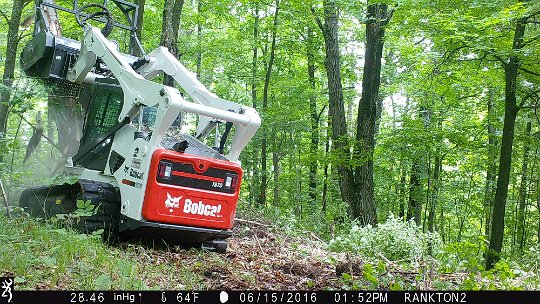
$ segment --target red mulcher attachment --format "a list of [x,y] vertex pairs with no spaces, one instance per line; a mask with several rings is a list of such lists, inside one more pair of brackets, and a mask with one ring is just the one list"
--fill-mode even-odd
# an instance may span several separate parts
[[227,230],[232,228],[238,199],[242,175],[242,168],[237,164],[232,162],[210,158],[158,148],[153,154],[148,177],[146,192],[143,205],[142,216],[149,221],[177,225]]

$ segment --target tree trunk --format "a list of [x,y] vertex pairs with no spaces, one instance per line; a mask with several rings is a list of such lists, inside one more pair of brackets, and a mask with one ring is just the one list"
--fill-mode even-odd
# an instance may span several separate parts
[[273,153],[273,173],[274,179],[273,177],[274,182],[273,193],[273,205],[277,207],[280,205],[280,190],[279,183],[280,171],[279,152],[277,148]]
[[[263,99],[262,104],[263,114],[267,110],[268,104],[268,95],[272,71],[274,62],[275,54],[277,32],[279,8],[279,0],[276,0],[276,8],[273,20],[272,39],[268,64],[266,68],[265,81],[263,91]],[[261,188],[259,196],[259,204],[266,206],[267,202],[266,194],[267,186],[267,129],[263,127],[262,131],[261,154]]]
[[[440,177],[442,169],[442,160],[440,148],[440,142],[436,152],[434,163],[433,184],[431,194],[431,198],[429,206],[428,221],[428,232],[434,232],[435,222],[435,217],[437,205],[438,197],[440,186]],[[439,128],[443,127],[441,121],[439,121]]]
[[316,206],[317,197],[316,193],[317,183],[317,177],[318,161],[317,157],[318,153],[319,137],[319,118],[317,110],[316,94],[315,92],[316,88],[315,71],[315,49],[312,30],[309,26],[307,29],[307,37],[306,41],[308,77],[308,82],[311,90],[309,96],[311,120],[311,139],[309,157],[309,196],[312,203]]
[[[516,84],[520,62],[518,56],[512,55],[509,59],[509,63],[503,63],[505,72],[505,112],[500,156],[497,183],[492,220],[490,241],[486,259],[486,269],[491,269],[499,261],[502,248],[504,232],[504,221],[506,202],[508,191],[512,157],[512,149],[514,137],[515,120],[516,120],[518,109],[516,105]],[[513,42],[513,48],[515,52],[523,47],[523,39],[527,18],[522,18],[517,21]]]
[[420,190],[421,185],[420,178],[420,167],[419,162],[415,160],[412,165],[411,170],[409,186],[409,199],[407,211],[407,221],[413,218],[417,226],[421,226],[421,212],[422,208]]
[[347,161],[349,158],[349,149],[347,129],[344,106],[340,68],[341,70],[338,36],[338,10],[334,0],[323,0],[324,12],[324,25],[317,17],[316,20],[323,34],[325,45],[326,56],[325,61],[328,83],[329,105],[329,119],[331,120],[332,138],[332,149],[336,158],[342,161],[336,162],[339,179],[339,185],[342,199],[349,204],[350,213],[351,201],[349,194],[354,191],[354,183],[352,173],[348,167]]
[[137,28],[136,33],[138,38],[142,41],[143,33],[144,12],[145,1],[146,0],[138,0],[137,3],[138,7],[137,24]]
[[[136,2],[138,6],[137,25],[136,33],[137,37],[139,40],[139,42],[141,42],[143,38],[143,30],[144,16],[144,12],[145,0],[137,0]],[[134,55],[137,56],[141,56],[143,55],[140,51],[138,47],[134,47]]]
[[[3,149],[4,143],[4,139],[7,129],[7,124],[9,113],[9,104],[11,96],[11,90],[14,78],[14,72],[16,64],[16,60],[19,38],[18,33],[22,10],[24,6],[28,1],[26,0],[13,0],[11,17],[8,23],[7,43],[6,48],[6,54],[4,64],[4,70],[2,80],[2,86],[0,86],[0,151],[6,151]],[[0,152],[0,163],[3,162],[3,154]]]
[[532,126],[531,120],[528,120],[526,125],[525,136],[524,149],[523,154],[522,171],[521,182],[519,192],[519,196],[518,200],[519,204],[517,219],[517,230],[518,252],[522,252],[525,244],[525,211],[527,194],[528,172],[529,155],[530,143],[530,138]]
[[[327,199],[329,172],[329,162],[325,162],[324,168],[323,171],[323,180],[322,201],[322,211],[326,213],[327,207]],[[325,141],[325,157],[328,158],[330,151],[330,133],[328,129],[327,129]],[[326,127],[331,124],[329,122]],[[328,117],[328,120],[330,120],[330,117]]]
[[375,225],[377,221],[376,207],[374,197],[373,155],[375,144],[375,123],[377,119],[377,103],[379,100],[379,95],[382,53],[384,42],[384,36],[385,32],[384,28],[388,21],[389,16],[386,3],[370,3],[367,9],[367,19],[376,21],[370,21],[366,23],[366,43],[364,67],[362,85],[362,96],[359,104],[356,135],[355,159],[362,159],[361,164],[355,170],[356,187],[355,203],[352,208],[353,212],[353,218],[359,218],[362,225],[370,224]]
[[199,80],[201,76],[202,62],[202,50],[201,39],[202,25],[201,21],[202,17],[201,18],[202,6],[202,0],[198,0],[197,7],[197,43],[196,64],[196,75]]
[[491,219],[493,207],[496,179],[496,171],[497,167],[496,160],[496,138],[495,129],[493,125],[493,120],[495,116],[494,109],[494,93],[492,89],[490,89],[488,99],[487,129],[488,133],[488,166],[486,174],[486,180],[484,200],[484,233],[487,239],[490,235]]
[[344,107],[340,68],[340,58],[338,36],[338,9],[334,0],[324,0],[324,25],[316,16],[316,21],[323,34],[326,52],[325,64],[327,73],[329,97],[329,115],[331,119],[333,151],[335,155],[337,168],[342,199],[349,204],[349,214],[354,218],[359,220],[361,225],[377,224],[376,209],[374,198],[373,173],[373,162],[374,132],[376,113],[376,104],[379,92],[381,59],[384,33],[384,27],[390,18],[385,4],[369,4],[368,9],[368,17],[379,17],[373,22],[368,22],[366,26],[366,57],[364,71],[362,99],[359,106],[354,161],[362,160],[362,165],[351,167],[350,161],[349,142]]
[[[255,2],[254,15],[253,42],[253,49],[252,72],[251,94],[252,100],[252,104],[253,108],[257,108],[257,81],[258,59],[258,52],[259,20],[259,15],[258,2]],[[252,161],[253,172],[251,184],[250,198],[250,203],[255,201],[257,199],[253,197],[259,193],[259,184],[260,172],[257,165],[259,162],[259,158],[258,156],[259,150],[257,146],[253,144],[253,163]]]
[[[176,57],[177,52],[176,41],[176,36],[173,30],[173,16],[174,0],[165,0],[163,9],[162,20],[162,28],[160,45],[166,47],[170,51],[172,55]],[[165,74],[164,77],[163,84],[169,86],[174,86],[174,79],[170,76]]]
[[[175,0],[173,9],[172,18],[172,26],[173,34],[175,38],[175,42],[176,44],[177,40],[179,34],[181,18],[183,7],[185,1],[183,0]],[[175,55],[178,56],[178,53]],[[177,50],[177,45],[176,48]]]

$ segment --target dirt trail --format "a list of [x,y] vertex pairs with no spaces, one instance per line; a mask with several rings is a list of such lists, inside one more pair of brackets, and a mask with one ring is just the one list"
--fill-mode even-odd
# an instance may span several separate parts
[[[365,263],[360,257],[328,251],[324,243],[310,232],[306,232],[304,237],[291,237],[269,224],[257,224],[236,221],[226,254],[211,253],[196,249],[189,250],[177,248],[166,250],[150,250],[151,260],[145,259],[140,263],[173,263],[179,272],[198,275],[198,283],[203,289],[216,290],[333,290],[350,289],[352,277],[357,283],[374,288],[370,282],[364,280],[363,268]],[[380,275],[385,277],[388,284],[398,278],[406,288],[425,290],[432,290],[434,280],[441,282],[446,281],[452,286],[459,286],[467,274],[440,274],[430,271],[419,278],[418,270],[404,269],[394,262],[388,260],[381,255],[381,260],[386,266],[386,271]],[[145,279],[149,285],[171,286],[166,282],[154,282],[158,278]],[[180,279],[173,288],[184,289],[183,283]],[[375,288],[385,290],[390,288],[384,284]],[[343,279],[343,273],[347,273],[348,281]]]
[[[211,290],[310,290],[341,289],[341,274],[336,274],[336,268],[328,258],[335,255],[335,253],[324,251],[322,242],[315,240],[314,236],[303,238],[293,238],[279,232],[271,226],[263,226],[236,222],[233,235],[229,240],[227,252],[223,254],[210,253],[176,248],[175,249],[149,252],[151,256],[142,257],[141,263],[159,263],[160,258],[162,263],[175,263],[181,270],[199,274],[204,278],[202,284]],[[147,282],[153,284],[157,282]]]
[[268,229],[254,226],[247,225],[237,226],[233,239],[229,243],[229,248],[226,257],[235,269],[253,274],[255,280],[251,281],[240,280],[232,273],[227,274],[227,280],[217,280],[217,288],[244,289],[261,289],[266,290],[271,289],[288,290],[323,289],[327,288],[334,289],[339,289],[339,278],[336,274],[335,266],[330,263],[328,259],[333,253],[327,252],[321,249],[322,244],[309,238],[303,239],[296,239],[275,233]]

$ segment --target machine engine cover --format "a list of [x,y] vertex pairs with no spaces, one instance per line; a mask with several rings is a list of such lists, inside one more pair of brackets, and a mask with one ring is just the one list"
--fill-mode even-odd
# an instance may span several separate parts
[[242,169],[238,164],[231,162],[158,148],[153,152],[142,211],[142,216],[150,221],[180,225],[222,229],[232,229],[242,176]]

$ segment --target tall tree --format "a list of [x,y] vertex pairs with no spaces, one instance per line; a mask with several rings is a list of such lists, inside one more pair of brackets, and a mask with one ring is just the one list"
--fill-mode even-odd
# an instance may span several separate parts
[[[268,98],[270,83],[275,57],[276,44],[278,21],[278,16],[280,8],[279,4],[279,0],[275,0],[275,11],[273,19],[272,38],[268,62],[266,67],[265,80],[263,90],[263,95],[262,106],[263,114],[268,109]],[[263,126],[262,130],[261,153],[261,181],[259,199],[258,203],[265,206],[267,202],[266,193],[268,184],[267,169],[267,129]]]
[[524,136],[525,136],[522,164],[521,178],[518,201],[519,205],[517,217],[517,232],[518,248],[518,252],[522,252],[525,245],[526,236],[525,227],[525,212],[527,195],[528,177],[529,154],[530,146],[530,140],[532,125],[531,119],[529,119],[526,124]]
[[[143,34],[144,14],[144,9],[146,0],[137,0],[136,2],[138,6],[138,12],[136,22],[137,20],[137,26],[136,33],[138,40],[139,38],[139,43],[143,38]],[[134,53],[135,55],[140,56],[142,55],[139,49],[140,48],[135,48]]]
[[492,88],[490,88],[488,94],[487,117],[486,116],[487,123],[488,143],[487,152],[488,156],[487,158],[488,164],[486,172],[486,180],[484,198],[484,233],[487,238],[489,238],[493,205],[496,180],[496,171],[497,167],[496,158],[496,137],[494,123],[493,124],[495,112],[494,107],[495,106],[494,93]]
[[[181,12],[184,4],[184,0],[165,0],[163,9],[162,20],[161,45],[168,48],[172,55],[176,57],[178,56],[178,52],[177,43]],[[164,84],[170,86],[174,86],[174,79],[168,75],[164,75]]]
[[319,142],[319,117],[317,109],[317,100],[315,91],[316,89],[315,66],[315,51],[316,53],[312,28],[308,25],[306,36],[306,46],[307,64],[308,80],[310,91],[309,97],[311,130],[311,137],[309,157],[310,164],[309,167],[309,196],[311,201],[315,203],[317,199],[316,191],[317,181],[317,173],[318,165],[317,154]]
[[382,53],[384,44],[385,27],[391,18],[392,13],[388,11],[387,4],[378,2],[372,3],[368,2],[366,28],[366,46],[364,60],[364,67],[362,85],[362,96],[359,104],[357,122],[356,139],[354,148],[356,157],[363,160],[356,170],[355,175],[357,192],[356,199],[353,204],[353,218],[359,218],[361,223],[366,224],[376,224],[377,220],[376,207],[374,197],[373,162],[373,155],[375,144],[375,125],[377,118],[377,103],[380,102],[379,97],[379,93],[381,78]]
[[511,167],[515,124],[518,111],[516,99],[517,82],[520,66],[520,61],[519,52],[524,46],[523,39],[528,17],[526,16],[518,19],[515,28],[512,46],[512,52],[508,59],[501,58],[501,63],[504,67],[505,81],[505,108],[502,139],[499,162],[497,185],[493,210],[489,248],[486,257],[486,268],[491,269],[499,261],[502,248],[504,232],[504,221]]
[[411,167],[410,179],[409,184],[409,196],[407,212],[407,220],[413,219],[418,227],[421,223],[421,212],[422,208],[421,197],[421,178],[420,165],[416,155]]
[[337,169],[339,176],[339,183],[342,199],[350,204],[351,200],[350,194],[353,187],[352,173],[349,169],[346,161],[349,154],[349,148],[344,106],[341,76],[341,68],[338,35],[338,9],[334,0],[323,0],[324,16],[324,23],[317,17],[315,17],[318,25],[323,35],[326,55],[325,64],[328,82],[329,108],[329,117],[331,128],[333,151],[337,155],[336,159],[341,159],[342,161],[337,162]]
[[340,189],[343,200],[348,203],[350,215],[364,225],[377,223],[377,217],[374,196],[373,169],[373,156],[376,116],[377,118],[377,105],[380,83],[381,62],[385,28],[391,17],[386,4],[380,3],[368,3],[366,27],[366,46],[362,87],[362,97],[359,105],[356,132],[356,137],[354,143],[353,162],[361,163],[353,165],[347,161],[350,159],[349,144],[345,114],[340,69],[340,60],[338,36],[338,10],[335,0],[324,0],[323,4],[324,8],[324,25],[317,17],[316,20],[323,34],[326,50],[326,58],[325,63],[327,72],[329,93],[329,114],[331,118],[332,136],[335,151],[339,160],[337,165],[340,182]]
[[[4,69],[2,79],[2,85],[0,88],[0,145],[3,145],[4,139],[7,129],[7,124],[9,113],[9,103],[11,96],[11,89],[13,84],[19,38],[19,25],[21,22],[21,18],[22,10],[29,0],[13,0],[11,15],[9,20],[6,20],[8,25],[6,53],[4,64]],[[3,162],[3,153],[0,152],[0,162]],[[2,151],[5,149],[0,149]]]

